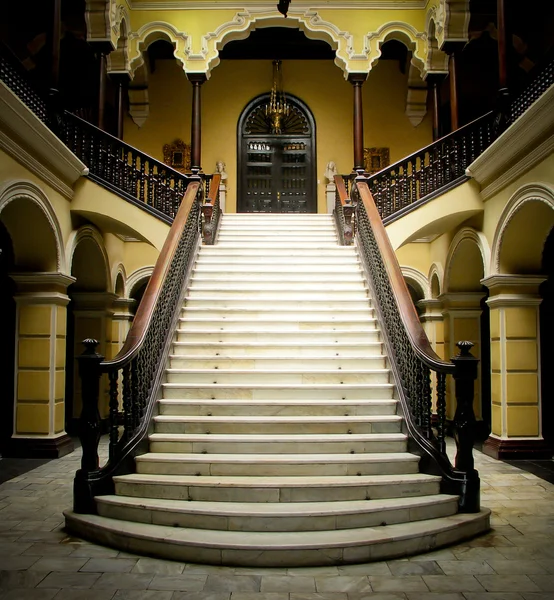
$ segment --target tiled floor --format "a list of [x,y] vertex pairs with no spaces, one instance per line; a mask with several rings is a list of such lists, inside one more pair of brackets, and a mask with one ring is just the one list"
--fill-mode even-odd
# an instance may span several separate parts
[[477,452],[475,461],[482,478],[482,504],[493,510],[493,530],[485,536],[463,544],[408,559],[349,566],[294,569],[255,569],[214,567],[150,559],[94,545],[72,537],[63,531],[63,510],[72,504],[72,477],[79,463],[80,454],[78,450],[62,459],[51,461],[0,485],[0,600],[7,600],[278,600],[554,600],[554,485],[514,466],[496,461]]

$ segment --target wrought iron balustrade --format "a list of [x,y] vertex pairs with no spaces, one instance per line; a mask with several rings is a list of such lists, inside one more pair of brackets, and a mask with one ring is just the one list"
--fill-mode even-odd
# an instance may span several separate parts
[[335,191],[335,207],[333,211],[338,234],[341,245],[351,245],[354,234],[354,206],[349,194],[350,184],[350,180],[349,176],[339,175],[334,175]]
[[[458,342],[460,354],[449,362],[441,360],[434,351],[420,323],[395,255],[369,188],[369,178],[358,177],[352,187],[351,196],[356,209],[356,243],[365,268],[376,309],[379,315],[382,331],[396,381],[410,439],[410,449],[421,456],[420,466],[424,471],[442,475],[442,492],[460,495],[459,508],[465,512],[477,512],[479,508],[479,476],[473,465],[473,443],[475,439],[475,416],[473,412],[473,388],[477,373],[478,360],[470,354],[471,342]],[[455,435],[458,449],[454,468],[445,453],[447,377],[454,377],[457,407],[454,422]],[[436,424],[432,423],[432,372],[436,387]]]
[[221,215],[220,198],[219,188],[221,181],[221,173],[205,176],[205,199],[202,208],[203,219],[202,230],[203,241],[207,245],[212,245],[215,243]]
[[[133,472],[135,456],[145,451],[146,438],[159,388],[193,264],[200,241],[201,209],[203,193],[200,177],[184,177],[186,185],[185,194],[147,287],[124,345],[114,360],[105,361],[95,350],[96,340],[85,340],[86,352],[78,358],[82,384],[83,409],[80,421],[80,436],[83,449],[81,468],[76,475],[74,485],[74,512],[95,513],[94,495],[113,493],[113,475]],[[109,381],[109,461],[104,467],[99,468],[97,449],[100,435],[100,423],[98,407],[100,376],[107,372]]]

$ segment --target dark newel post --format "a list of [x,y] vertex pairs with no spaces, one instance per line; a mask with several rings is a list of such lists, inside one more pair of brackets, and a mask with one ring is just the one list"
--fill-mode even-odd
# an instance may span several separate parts
[[433,141],[439,140],[440,135],[440,92],[439,83],[435,80],[431,83],[432,91],[433,118]]
[[497,122],[498,128],[497,133],[499,134],[505,129],[508,115],[508,108],[509,94],[508,81],[507,58],[506,31],[506,19],[505,4],[504,0],[497,0],[497,20],[498,42],[499,81],[499,86],[497,104]]
[[191,170],[195,175],[201,171],[201,86],[207,79],[205,74],[201,73],[190,73],[186,75],[192,83],[192,108],[191,131]]
[[459,114],[458,105],[457,80],[456,71],[456,53],[452,51],[449,61],[449,72],[450,94],[451,122],[451,131],[456,131],[459,127],[458,112]]
[[93,493],[88,478],[89,474],[99,468],[98,447],[101,432],[100,428],[101,424],[98,407],[99,397],[99,386],[101,374],[100,364],[105,358],[96,352],[98,341],[91,339],[86,339],[82,342],[85,347],[83,354],[77,357],[81,381],[82,401],[82,410],[79,421],[79,436],[82,448],[81,468],[76,472],[74,483],[74,509],[75,513],[94,514],[96,510]]
[[61,106],[59,86],[60,60],[61,19],[61,0],[53,0],[53,16],[51,36],[51,55],[50,76],[49,99],[49,116],[52,128],[57,133],[61,122]]
[[123,81],[120,80],[118,83],[117,96],[117,137],[122,140],[124,133],[124,115],[125,93],[125,87]]
[[465,479],[459,502],[460,512],[478,512],[480,508],[480,480],[477,472],[474,467],[473,448],[476,435],[476,422],[473,405],[475,381],[477,377],[478,360],[470,352],[474,344],[468,341],[461,341],[456,344],[460,353],[451,359],[455,366],[454,378],[455,382],[455,392],[457,404],[454,419],[454,433],[457,449],[455,461],[455,468],[465,473]]
[[353,86],[354,97],[353,110],[353,134],[354,156],[354,171],[360,175],[364,172],[363,149],[364,138],[363,123],[362,85],[367,78],[367,73],[350,73],[349,80]]
[[98,106],[98,117],[97,124],[100,129],[105,130],[105,115],[106,93],[107,72],[106,69],[106,53],[102,50],[99,55],[99,71]]

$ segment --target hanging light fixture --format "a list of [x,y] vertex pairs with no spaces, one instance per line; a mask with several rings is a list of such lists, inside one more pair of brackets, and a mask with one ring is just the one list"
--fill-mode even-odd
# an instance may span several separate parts
[[269,102],[266,106],[265,112],[271,123],[271,132],[274,134],[282,134],[282,120],[290,114],[290,107],[286,100],[286,97],[284,92],[281,67],[282,63],[280,60],[273,60],[273,83]]
[[289,9],[290,0],[279,0],[277,7],[278,11],[283,14],[285,18],[287,17],[288,7]]

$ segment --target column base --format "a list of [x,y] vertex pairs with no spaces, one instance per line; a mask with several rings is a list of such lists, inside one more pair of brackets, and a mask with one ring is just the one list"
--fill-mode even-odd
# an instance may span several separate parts
[[49,458],[51,459],[60,458],[74,451],[74,443],[67,433],[55,438],[11,438],[6,445],[4,456],[12,458]]
[[496,459],[501,460],[512,460],[533,459],[540,460],[551,459],[553,455],[553,449],[546,441],[541,439],[533,440],[507,440],[489,437],[483,445],[483,453]]

